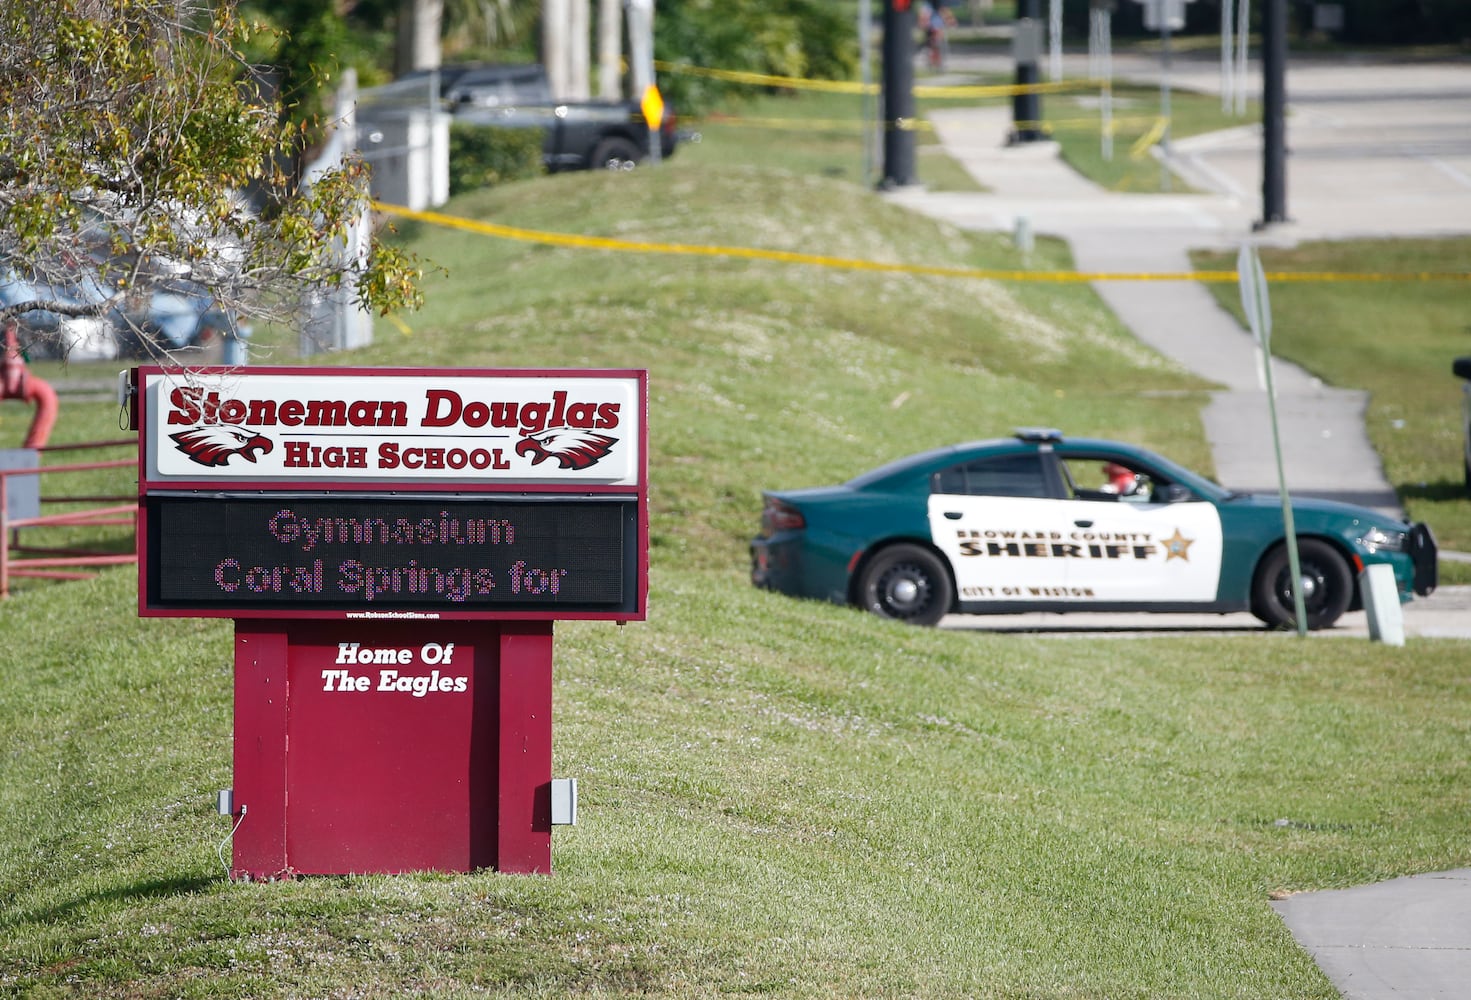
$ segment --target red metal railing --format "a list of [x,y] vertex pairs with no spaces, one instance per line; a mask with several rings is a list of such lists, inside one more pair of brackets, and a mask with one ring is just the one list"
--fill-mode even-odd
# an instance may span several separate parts
[[[122,459],[52,465],[26,469],[0,469],[0,599],[8,598],[12,577],[26,577],[62,580],[82,579],[95,575],[95,568],[137,562],[136,541],[136,495],[78,495],[40,496],[41,504],[103,504],[59,513],[12,519],[8,516],[10,479],[25,476],[45,476],[49,482],[64,474],[117,468],[137,470],[136,438],[65,445],[53,445],[36,450],[47,453],[132,446],[135,456]],[[74,547],[47,547],[23,544],[20,535],[24,529],[106,527],[125,525],[133,527],[133,550],[124,552]]]

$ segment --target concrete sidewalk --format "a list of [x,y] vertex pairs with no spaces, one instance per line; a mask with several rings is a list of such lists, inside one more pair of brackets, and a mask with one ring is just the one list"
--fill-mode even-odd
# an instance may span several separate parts
[[[1008,148],[1009,108],[949,110],[930,115],[942,145],[987,189],[986,193],[932,193],[917,187],[890,192],[891,200],[965,229],[1013,231],[1022,219],[1034,231],[1067,239],[1080,271],[1187,274],[1191,248],[1237,249],[1244,241],[1471,234],[1471,62],[1402,67],[1323,62],[1289,72],[1289,223],[1255,233],[1260,187],[1260,129],[1250,125],[1174,144],[1169,161],[1207,194],[1126,195],[1102,191],[1067,168],[1049,142]],[[1348,1000],[1471,997],[1471,869],[1401,879],[1357,889],[1294,895],[1273,904],[1295,936]],[[1275,494],[1278,488],[1270,428],[1253,341],[1199,283],[1183,281],[1097,281],[1093,287],[1138,337],[1185,368],[1221,385],[1202,415],[1220,482],[1229,487]],[[1288,492],[1357,502],[1400,514],[1400,505],[1364,430],[1365,392],[1326,387],[1308,373],[1279,361],[1274,368]],[[1446,609],[1421,635],[1462,635],[1470,587],[1406,606],[1406,614]],[[1174,70],[1176,84],[1209,91],[1219,80],[1214,62],[1185,60]],[[1160,71],[1148,60],[1116,61],[1118,75],[1147,80]],[[1070,626],[1096,635],[1117,625],[1068,618]],[[980,71],[987,57],[952,59],[952,70]],[[1017,615],[1013,630],[1057,627]],[[1220,620],[1185,626],[1200,629],[1232,627]]]
[[1406,877],[1364,887],[1293,895],[1273,903],[1274,909],[1346,1000],[1431,1000],[1464,1000],[1471,991],[1471,869]]

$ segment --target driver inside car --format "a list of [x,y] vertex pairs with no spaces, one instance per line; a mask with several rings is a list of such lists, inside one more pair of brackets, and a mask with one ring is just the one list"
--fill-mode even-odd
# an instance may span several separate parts
[[1139,477],[1130,469],[1125,466],[1112,462],[1103,463],[1102,470],[1106,482],[1098,489],[1103,493],[1121,496],[1131,496],[1139,491]]

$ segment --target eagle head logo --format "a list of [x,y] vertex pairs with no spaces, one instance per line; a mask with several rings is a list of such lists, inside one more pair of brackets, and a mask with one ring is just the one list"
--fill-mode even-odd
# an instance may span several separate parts
[[611,447],[619,439],[581,429],[562,427],[556,427],[528,435],[517,444],[516,451],[517,456],[533,455],[532,464],[537,465],[549,458],[555,458],[563,470],[579,470],[588,468],[609,454]]
[[251,463],[256,462],[256,452],[264,454],[272,451],[273,445],[269,438],[235,425],[212,425],[194,428],[170,435],[179,450],[189,456],[191,460],[201,465],[219,467],[226,466],[232,456],[238,454]]

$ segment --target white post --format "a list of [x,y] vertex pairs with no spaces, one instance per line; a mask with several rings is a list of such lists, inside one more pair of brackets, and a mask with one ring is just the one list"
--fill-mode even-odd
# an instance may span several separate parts
[[1370,640],[1394,646],[1405,646],[1403,615],[1393,568],[1386,564],[1374,564],[1366,567],[1360,577],[1360,590],[1365,608]]
[[567,49],[568,36],[569,0],[542,0],[542,58],[553,100],[566,100],[569,86],[569,71]]
[[1236,115],[1244,115],[1246,110],[1247,72],[1247,58],[1249,43],[1250,9],[1250,0],[1240,0],[1240,8],[1237,20],[1238,40],[1236,56],[1237,60],[1235,82]]
[[1049,71],[1050,79],[1054,82],[1060,82],[1063,78],[1061,39],[1062,33],[1062,0],[1049,0]]
[[568,83],[568,96],[570,100],[585,101],[591,97],[590,78],[590,41],[591,25],[589,0],[571,0],[566,43]]
[[621,71],[622,49],[622,13],[620,0],[599,0],[598,17],[598,94],[601,99],[614,101],[622,99],[622,76]]

